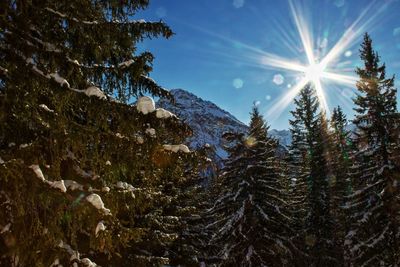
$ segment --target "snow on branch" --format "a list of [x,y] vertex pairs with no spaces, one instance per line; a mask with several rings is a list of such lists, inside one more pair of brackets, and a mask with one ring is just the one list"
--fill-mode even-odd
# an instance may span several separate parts
[[98,194],[93,193],[86,197],[86,200],[93,205],[96,209],[100,210],[106,215],[111,215],[111,213],[109,209],[105,208],[104,204],[101,198]]
[[165,119],[173,117],[176,117],[176,115],[175,115],[169,111],[162,108],[157,108],[156,111],[156,117],[161,119]]
[[65,14],[48,7],[46,7],[45,10],[53,14],[53,15],[57,15],[58,17],[79,23],[85,24],[88,25],[95,25],[99,24],[98,21],[94,20],[95,21],[80,20],[74,17],[69,17],[69,16]]
[[99,232],[104,231],[106,230],[106,226],[104,225],[104,221],[100,221],[97,225],[95,230],[95,234],[97,238]]
[[136,105],[137,110],[145,115],[154,111],[155,109],[155,104],[154,100],[150,97],[145,96],[139,98]]
[[78,265],[76,262],[76,261],[82,264],[87,267],[97,267],[98,265],[90,260],[91,259],[87,258],[80,259],[80,253],[77,251],[72,249],[70,245],[60,240],[58,247],[66,251],[70,256],[70,262],[72,262],[74,263],[70,266],[77,267]]
[[190,151],[188,147],[187,146],[182,144],[178,145],[171,145],[165,144],[167,145],[163,145],[163,149],[167,151],[171,151],[175,153],[176,153],[180,151],[184,153],[190,153]]
[[[59,11],[53,9],[49,7],[46,7],[45,10],[50,13],[57,16],[62,19],[66,19],[66,20],[75,22],[76,23],[80,23],[84,25],[96,25],[113,24],[128,25],[139,26],[143,27],[144,26],[148,26],[150,27],[156,25],[165,25],[161,22],[148,22],[142,19],[138,20],[130,20],[122,21],[117,19],[109,20],[111,21],[104,20],[100,21],[96,20],[84,20],[73,17]],[[173,34],[171,33],[173,32],[168,31],[168,36]]]

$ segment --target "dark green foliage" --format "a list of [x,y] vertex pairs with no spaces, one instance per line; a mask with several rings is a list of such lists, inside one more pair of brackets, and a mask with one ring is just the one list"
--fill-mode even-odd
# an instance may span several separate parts
[[399,119],[396,107],[396,90],[394,86],[394,77],[386,79],[386,69],[384,64],[380,65],[380,58],[372,47],[372,41],[369,35],[365,34],[363,43],[360,52],[360,56],[364,63],[363,68],[356,68],[360,79],[357,83],[358,94],[354,101],[356,105],[355,111],[357,112],[354,123],[357,127],[357,134],[355,141],[357,151],[355,155],[351,173],[354,181],[354,185],[357,190],[351,197],[348,207],[352,215],[352,228],[348,233],[346,243],[349,253],[348,257],[355,265],[390,265],[394,266],[400,264],[399,243],[399,192],[400,166],[398,160],[399,137],[398,132]]
[[334,241],[337,255],[336,256],[340,262],[344,262],[344,246],[345,236],[349,230],[350,224],[349,216],[351,215],[345,207],[349,196],[352,192],[352,184],[349,174],[351,163],[351,159],[352,145],[350,137],[350,133],[347,129],[348,123],[345,115],[339,105],[338,107],[333,109],[331,121],[330,152],[330,162],[332,170],[331,186],[332,194],[332,216],[334,219]]
[[[137,42],[147,38],[162,36],[167,38],[172,35],[172,31],[162,22],[146,22],[139,20],[131,20],[138,10],[147,7],[148,1],[51,1],[25,0],[17,1],[5,0],[0,3],[0,9],[2,13],[0,17],[0,65],[0,90],[22,83],[28,83],[28,79],[37,83],[39,87],[51,86],[55,89],[60,86],[82,90],[94,85],[101,88],[104,92],[125,101],[131,101],[132,97],[147,93],[154,95],[168,96],[168,92],[156,84],[148,75],[151,70],[153,57],[151,53],[145,52],[135,55]],[[68,81],[57,80],[57,75]]]
[[[11,224],[11,231],[3,235],[2,255],[18,255],[20,264],[35,262],[39,267],[42,263],[48,267],[57,257],[67,265],[70,255],[57,246],[62,241],[81,253],[81,258],[86,257],[104,266],[129,266],[144,260],[151,266],[156,262],[169,261],[164,253],[181,232],[182,226],[181,214],[187,206],[179,201],[183,190],[189,190],[188,182],[195,177],[189,173],[196,165],[193,156],[164,151],[161,143],[180,143],[188,131],[175,119],[160,121],[154,114],[142,115],[133,107],[88,97],[64,89],[57,91],[42,90],[23,96],[25,91],[15,91],[21,95],[2,94],[2,135],[0,157],[6,162],[0,165],[1,197],[10,207],[1,215],[1,226]],[[77,188],[73,189],[68,186],[66,194],[41,181],[29,166],[38,165],[48,181],[75,181]],[[100,195],[106,207],[111,210],[111,216],[96,210],[86,199],[92,192]],[[103,220],[107,230],[95,235],[96,224]],[[145,133],[150,124],[156,131],[155,137]],[[54,111],[48,111],[39,105],[44,104]],[[142,251],[147,247],[147,253]]]
[[332,220],[330,212],[329,168],[327,160],[327,128],[323,113],[318,113],[319,104],[314,90],[310,85],[306,85],[301,91],[298,98],[295,99],[296,109],[292,112],[293,118],[290,122],[293,142],[290,148],[289,163],[289,172],[294,185],[294,200],[293,205],[295,217],[298,221],[299,241],[298,239],[299,246],[304,247],[304,253],[308,255],[304,261],[308,264],[332,264]]
[[148,77],[153,57],[148,51],[135,56],[137,42],[143,39],[160,36],[169,37],[173,33],[165,24],[130,20],[138,10],[146,7],[149,1],[20,1],[2,1],[0,21],[0,158],[0,202],[5,208],[0,211],[0,265],[47,266],[58,262],[66,266],[74,264],[87,265],[91,260],[102,266],[154,266],[168,264],[175,256],[170,253],[187,230],[188,212],[196,214],[193,202],[187,201],[196,188],[198,168],[196,153],[171,152],[162,144],[181,144],[191,131],[175,117],[159,119],[154,112],[144,115],[133,106],[117,102],[102,92],[124,101],[132,101],[133,97],[148,93],[158,96],[170,95]]
[[293,256],[290,238],[292,234],[289,224],[290,219],[287,210],[287,205],[282,184],[282,177],[278,160],[275,156],[276,141],[267,136],[268,128],[258,110],[254,107],[251,117],[249,133],[247,137],[236,134],[228,134],[224,136],[234,144],[230,149],[230,155],[222,172],[218,196],[214,205],[210,210],[212,221],[206,228],[214,230],[210,240],[210,252],[208,260],[222,266],[276,266],[289,265]]

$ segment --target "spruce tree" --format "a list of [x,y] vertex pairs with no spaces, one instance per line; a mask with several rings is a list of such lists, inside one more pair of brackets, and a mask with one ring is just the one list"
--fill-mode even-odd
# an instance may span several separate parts
[[207,228],[212,228],[214,233],[210,241],[210,254],[215,259],[220,259],[218,265],[225,266],[275,266],[290,265],[292,257],[292,246],[289,238],[291,234],[289,226],[290,219],[287,212],[287,203],[284,198],[284,192],[281,181],[282,177],[281,172],[277,167],[277,159],[275,155],[276,141],[267,136],[268,127],[255,106],[252,112],[249,133],[247,137],[235,134],[224,135],[237,143],[230,148],[230,155],[226,162],[221,177],[221,186],[218,198],[210,211],[214,220]]
[[11,91],[13,87],[28,91],[33,84],[39,87],[51,87],[55,89],[62,87],[88,94],[96,93],[95,86],[105,93],[126,101],[132,100],[136,96],[147,92],[153,95],[168,95],[168,92],[155,83],[148,75],[152,68],[153,55],[147,51],[136,55],[137,43],[146,38],[151,38],[161,36],[168,38],[173,34],[170,28],[162,22],[147,22],[143,20],[133,20],[138,11],[147,7],[149,0],[131,1],[51,1],[47,0],[19,1],[6,0],[1,2],[0,7],[2,14],[0,18],[0,56],[1,60],[0,73],[0,89]]
[[347,236],[346,244],[348,247],[350,260],[356,265],[388,265],[395,266],[400,264],[399,245],[399,189],[397,185],[399,181],[399,166],[394,159],[398,156],[399,137],[396,133],[399,122],[396,107],[396,90],[394,86],[394,76],[387,79],[385,64],[380,64],[380,58],[377,52],[373,50],[372,41],[369,35],[365,34],[359,54],[365,66],[356,69],[359,79],[357,83],[358,94],[354,100],[356,116],[353,122],[357,127],[355,141],[356,147],[358,151],[355,155],[352,173],[356,188],[349,206],[353,214],[353,225]]
[[352,146],[350,138],[350,133],[347,129],[348,123],[345,115],[340,106],[333,109],[331,121],[331,135],[330,158],[329,156],[332,172],[332,216],[334,219],[334,240],[337,254],[336,256],[340,262],[344,262],[344,240],[350,225],[349,215],[346,208],[348,197],[352,192],[351,178],[349,174],[351,163],[351,152]]
[[291,176],[294,181],[294,200],[293,207],[295,211],[294,215],[298,222],[299,228],[299,232],[297,244],[305,244],[303,253],[309,254],[303,258],[305,264],[332,264],[332,221],[330,210],[329,168],[327,160],[327,127],[323,112],[319,112],[319,103],[314,90],[309,83],[300,92],[299,96],[295,101],[296,109],[292,112],[293,118],[290,122],[293,142],[290,148],[290,154],[289,159]]
[[140,9],[144,9],[149,1],[8,1],[1,1],[0,8],[5,15],[0,17],[0,201],[5,208],[0,210],[0,266],[55,266],[59,264],[66,266],[95,266],[94,262],[102,266],[157,266],[171,263],[174,257],[175,243],[184,234],[188,209],[194,212],[192,203],[180,200],[189,197],[196,179],[197,156],[181,143],[190,133],[190,129],[171,113],[162,109],[155,109],[154,102],[150,97],[140,97],[135,107],[122,102],[132,102],[145,93],[160,96],[170,94],[148,77],[153,57],[148,51],[136,56],[136,44],[145,38],[161,36],[168,37],[173,33],[163,22],[148,22],[132,19]]

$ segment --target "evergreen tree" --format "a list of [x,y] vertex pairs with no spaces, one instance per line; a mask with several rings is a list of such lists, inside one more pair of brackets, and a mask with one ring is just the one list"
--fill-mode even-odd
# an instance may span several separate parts
[[300,240],[296,242],[305,245],[304,253],[309,254],[304,259],[306,264],[316,264],[317,266],[323,264],[332,264],[332,220],[330,212],[329,167],[327,160],[327,146],[326,142],[327,134],[327,126],[324,117],[324,113],[318,113],[319,103],[313,88],[308,84],[301,91],[298,98],[295,101],[296,109],[291,112],[294,119],[290,120],[293,142],[290,148],[290,154],[289,159],[291,176],[294,181],[294,196],[295,202],[293,203],[294,213],[300,227],[298,228]]
[[232,147],[221,177],[221,187],[218,199],[210,211],[215,220],[206,228],[212,228],[214,233],[210,241],[211,254],[221,261],[217,265],[226,266],[276,266],[289,265],[292,258],[292,248],[290,240],[291,232],[288,226],[290,219],[287,212],[287,204],[284,198],[284,192],[281,181],[282,176],[277,164],[277,159],[275,155],[276,141],[267,136],[268,128],[263,120],[256,107],[252,110],[249,134],[246,138],[242,135],[230,134],[224,136],[237,143]]
[[135,56],[137,43],[145,38],[149,38],[161,36],[168,38],[173,34],[170,28],[162,22],[148,22],[141,20],[132,20],[139,10],[147,7],[149,0],[129,1],[51,1],[47,0],[19,1],[5,0],[0,3],[2,14],[0,18],[0,56],[1,60],[0,73],[0,90],[16,88],[27,86],[26,91],[34,84],[40,88],[45,87],[51,87],[55,89],[62,87],[88,94],[96,93],[94,86],[100,88],[103,92],[127,101],[146,92],[156,95],[168,95],[168,93],[147,76],[152,69],[151,65],[153,58],[152,54],[147,51]]
[[135,101],[134,97],[147,93],[157,96],[170,94],[148,77],[153,57],[148,51],[135,56],[137,42],[147,38],[160,36],[169,37],[173,32],[163,23],[132,20],[133,15],[149,3],[144,1],[1,1],[0,6],[3,14],[0,18],[0,185],[0,201],[3,207],[0,212],[0,266],[55,266],[59,264],[66,266],[95,266],[92,262],[105,266],[160,266],[173,262],[176,241],[184,237],[188,210],[196,214],[192,203],[182,200],[189,198],[197,177],[197,155],[181,144],[190,133],[190,129],[167,110],[155,109],[154,102],[150,97],[141,97],[135,107],[114,100],[108,95],[126,102]]
[[331,121],[331,137],[330,158],[332,173],[332,216],[334,219],[334,238],[337,256],[340,262],[344,262],[344,242],[345,236],[349,229],[349,215],[346,208],[346,205],[348,197],[352,192],[352,188],[349,174],[351,163],[350,157],[351,151],[350,133],[347,129],[348,123],[345,115],[339,105],[338,107],[333,109]]
[[[291,208],[294,220],[293,228],[295,226],[296,233],[295,240],[299,247],[303,247],[306,227],[306,219],[309,208],[309,192],[307,182],[310,170],[307,155],[309,149],[306,141],[307,131],[306,127],[304,124],[303,119],[305,116],[305,109],[300,107],[305,106],[302,99],[304,96],[302,98],[294,99],[294,103],[298,108],[291,112],[293,118],[289,120],[291,136],[292,136],[292,141],[289,147],[288,157],[287,155],[288,166],[287,170],[289,179],[291,198]],[[299,93],[304,95],[304,90]],[[299,257],[298,259],[305,257]]]
[[399,166],[394,159],[399,156],[395,153],[399,145],[399,139],[396,133],[399,122],[396,107],[396,90],[394,86],[394,77],[387,78],[385,64],[380,64],[380,56],[373,50],[372,41],[369,35],[365,34],[363,43],[360,50],[360,56],[364,63],[363,68],[356,68],[360,79],[357,83],[358,94],[354,101],[356,105],[356,116],[353,123],[357,126],[355,142],[358,151],[355,155],[355,163],[352,169],[352,175],[357,189],[352,196],[352,202],[348,204],[353,214],[353,226],[347,235],[346,244],[350,253],[349,257],[354,264],[371,266],[382,265],[388,265],[395,266],[400,264],[399,245],[399,189],[397,185],[399,181]]

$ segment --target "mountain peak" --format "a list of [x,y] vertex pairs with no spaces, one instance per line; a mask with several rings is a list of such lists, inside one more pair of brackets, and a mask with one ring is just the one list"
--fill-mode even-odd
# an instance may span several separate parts
[[[193,131],[193,135],[187,141],[191,148],[203,147],[206,143],[214,147],[218,157],[223,158],[227,158],[227,153],[224,147],[222,135],[226,132],[246,133],[248,128],[249,127],[240,121],[231,114],[210,101],[204,100],[194,94],[183,89],[174,89],[170,91],[175,100],[175,104],[171,103],[168,99],[162,98],[158,101],[157,105],[174,113],[189,125]],[[287,146],[291,141],[290,132],[286,130],[281,131],[275,130],[270,130],[270,135],[277,139],[282,146]]]
[[222,141],[223,143],[222,134],[225,132],[236,132],[243,133],[247,131],[247,126],[241,122],[228,112],[220,108],[212,102],[204,100],[194,94],[182,89],[174,89],[170,91],[175,99],[175,103],[173,105],[169,100],[162,98],[159,100],[157,105],[174,113],[189,125],[193,131],[193,135],[187,140],[191,148],[203,147],[206,143],[214,147],[217,155],[221,158],[227,158],[227,153],[223,147]]

